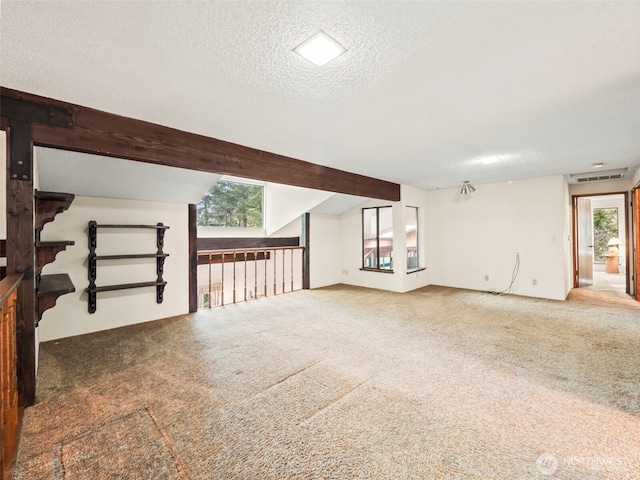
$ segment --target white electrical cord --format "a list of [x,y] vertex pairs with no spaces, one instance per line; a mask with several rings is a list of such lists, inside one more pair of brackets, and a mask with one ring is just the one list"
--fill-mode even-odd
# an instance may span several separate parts
[[519,252],[516,252],[516,258],[514,268],[513,268],[511,281],[508,287],[502,291],[498,292],[491,290],[487,292],[495,295],[507,294],[507,295],[511,294],[511,290],[517,278],[519,273],[520,263]]

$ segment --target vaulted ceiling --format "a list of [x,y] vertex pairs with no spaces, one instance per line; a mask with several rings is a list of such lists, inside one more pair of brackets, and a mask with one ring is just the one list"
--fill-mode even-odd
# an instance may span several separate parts
[[[607,169],[629,167],[632,173],[640,164],[640,2],[566,2],[280,1],[136,2],[86,1],[41,2],[4,0],[0,12],[0,85],[181,129],[328,166],[427,189],[456,186],[469,179],[474,184],[539,176],[588,172],[594,162],[605,162]],[[347,52],[320,69],[291,50],[321,28],[347,48]]]

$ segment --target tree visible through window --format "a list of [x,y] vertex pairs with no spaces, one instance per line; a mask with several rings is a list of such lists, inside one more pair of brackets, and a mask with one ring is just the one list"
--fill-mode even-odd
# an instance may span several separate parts
[[197,222],[199,226],[230,227],[263,227],[263,187],[259,185],[246,184],[226,181],[219,181],[202,199],[197,206]]
[[618,237],[618,208],[593,208],[594,224],[594,262],[605,262],[608,249],[608,241],[614,237]]

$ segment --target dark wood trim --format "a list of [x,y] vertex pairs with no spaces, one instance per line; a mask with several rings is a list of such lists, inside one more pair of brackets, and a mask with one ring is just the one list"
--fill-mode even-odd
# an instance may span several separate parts
[[16,342],[16,309],[17,295],[22,275],[17,274],[0,281],[0,386],[1,390],[0,421],[0,478],[6,479],[12,478],[19,442],[22,417],[18,404]]
[[625,229],[625,257],[626,267],[625,269],[626,293],[629,294],[631,293],[631,278],[630,271],[631,261],[630,250],[631,252],[630,243],[631,239],[630,230],[629,215],[631,211],[629,201],[629,193],[624,191],[624,201],[625,209],[624,213]]
[[66,128],[73,128],[74,124],[74,118],[73,110],[69,107],[53,104],[47,98],[32,96],[31,100],[21,95],[6,95],[3,88],[2,93],[1,105],[3,114],[11,119],[17,120],[21,120],[27,123],[39,123]]
[[163,225],[162,224],[152,225],[128,224],[99,224],[95,223],[95,228],[120,229],[147,229],[162,230],[166,230],[171,227]]
[[124,284],[110,285],[88,288],[84,290],[87,292],[97,293],[101,292],[121,290],[128,289],[149,287],[162,286],[166,286],[168,282],[164,281],[151,281],[147,282],[140,282]]
[[419,268],[411,270],[406,272],[408,275],[411,274],[416,273],[421,271],[426,270],[426,267],[421,267],[423,268]]
[[224,174],[265,181],[392,201],[400,201],[400,185],[390,182],[352,173],[265,151],[118,115],[10,89],[0,87],[3,98],[12,98],[73,112],[74,128],[66,128],[39,123],[33,125],[33,139],[36,144],[63,149],[220,174]]
[[44,266],[54,261],[58,253],[65,251],[67,246],[74,245],[74,241],[62,241],[46,242],[36,241],[36,260],[35,265],[36,275],[40,275]]
[[[36,306],[34,272],[35,258],[34,233],[34,192],[32,179],[33,171],[27,172],[28,180],[22,180],[18,178],[7,178],[7,275],[18,273],[24,274],[23,280],[19,287],[17,307],[16,336],[18,365],[17,365],[19,405],[25,407],[35,404],[35,310]],[[32,160],[33,146],[30,133],[31,126],[26,122],[11,120],[8,138],[7,170],[12,163],[20,160],[31,169],[33,168]]]
[[373,268],[363,268],[365,267],[361,268],[358,270],[369,272],[373,272],[389,274],[393,274],[395,272],[392,270],[381,269]]
[[11,294],[19,287],[19,283],[23,280],[23,275],[19,274],[13,274],[0,281],[0,306],[3,306],[8,299]]
[[300,246],[300,237],[208,237],[197,238],[197,251],[220,250],[247,249],[261,248]]
[[2,115],[4,116],[0,116],[0,129],[2,130],[6,130],[9,128],[10,124],[10,118],[6,116]]
[[635,258],[634,278],[635,280],[635,295],[637,300],[640,301],[640,183],[634,187],[632,205],[634,224],[634,232],[633,243]]
[[197,206],[194,204],[188,204],[188,239],[189,261],[189,282],[188,286],[189,304],[189,312],[192,313],[197,312],[198,306],[197,277],[197,267],[198,263],[197,246]]
[[160,253],[147,253],[145,254],[127,254],[105,255],[97,255],[93,258],[97,261],[102,260],[108,260],[131,259],[156,258],[165,258],[170,255],[166,253],[158,254]]
[[302,243],[305,248],[303,255],[303,289],[310,289],[310,213],[308,212],[302,215]]
[[573,281],[572,288],[578,288],[579,279],[578,270],[578,249],[577,240],[578,242],[577,233],[577,200],[575,196],[572,196],[571,203],[572,239],[572,263]]
[[236,263],[248,261],[265,260],[271,259],[271,252],[266,250],[264,251],[254,251],[232,252],[234,251],[213,253],[201,252],[198,253],[198,265],[203,265],[227,263]]
[[6,240],[4,239],[0,239],[0,258],[6,257]]

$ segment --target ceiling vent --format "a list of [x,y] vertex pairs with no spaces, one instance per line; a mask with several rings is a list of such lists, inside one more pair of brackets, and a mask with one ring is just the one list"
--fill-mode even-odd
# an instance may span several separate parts
[[574,174],[569,175],[569,183],[581,183],[601,181],[612,180],[619,180],[623,179],[628,170],[628,167],[618,169],[584,173]]

